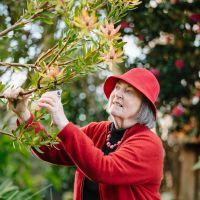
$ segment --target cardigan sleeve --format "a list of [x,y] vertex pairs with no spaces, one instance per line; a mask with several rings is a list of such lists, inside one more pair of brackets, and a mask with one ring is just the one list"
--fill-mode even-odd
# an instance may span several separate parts
[[[37,151],[34,147],[31,148],[34,155],[45,161],[55,164],[60,165],[71,166],[75,165],[73,161],[68,155],[65,144],[61,141],[57,144],[53,146],[55,147],[51,147],[44,145],[41,146],[40,149],[42,152],[42,153]],[[81,128],[80,129],[83,135],[84,133],[84,135],[90,132],[88,131],[89,127],[93,126],[97,123],[92,123],[88,125]],[[39,122],[36,122],[35,127],[36,125],[35,133],[40,132],[38,131],[43,130],[45,131],[43,127],[41,126]],[[89,134],[88,137],[91,137]]]
[[[73,161],[71,160],[64,149],[63,144],[61,141],[60,143],[55,145],[55,147],[50,147],[43,145],[39,148],[42,152],[42,153],[37,151],[34,147],[31,147],[31,150],[35,156],[43,160],[54,164],[61,165],[65,165],[70,166],[74,165]],[[25,129],[26,128],[31,126],[35,128],[35,132],[36,134],[41,131],[45,131],[46,132],[45,128],[38,122],[34,122],[34,117],[31,113],[31,115],[29,119],[26,123]],[[19,125],[20,123],[18,119],[17,118],[16,124]]]
[[[43,144],[40,148],[41,152],[37,151],[33,146],[31,149],[34,155],[39,158],[50,163],[58,165],[73,166],[74,164],[73,160],[69,157],[67,152],[65,148],[65,144],[61,141],[57,144],[53,146],[55,147],[51,147],[44,145]],[[38,122],[34,122],[34,117],[31,113],[31,116],[27,122],[26,125],[26,127],[32,126],[35,127],[35,132],[36,134],[41,131],[46,131],[44,127]],[[88,137],[92,137],[92,131],[89,131],[89,129],[93,128],[99,123],[93,122],[81,128],[80,129],[82,133],[87,135]],[[17,121],[17,125],[21,124],[20,123],[18,119]]]
[[101,150],[94,146],[92,140],[82,133],[82,131],[72,123],[69,123],[58,135],[62,142],[65,150],[67,154],[78,168],[88,177],[94,181],[101,183],[108,184],[143,184],[145,183],[160,184],[161,179],[162,175],[163,161],[163,151],[161,142],[159,138],[149,130],[144,133],[138,133],[134,135],[123,141],[116,151],[105,156]]

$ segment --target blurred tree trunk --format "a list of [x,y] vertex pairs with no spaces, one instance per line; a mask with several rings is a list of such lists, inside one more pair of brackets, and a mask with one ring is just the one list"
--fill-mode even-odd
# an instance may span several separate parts
[[166,152],[165,161],[165,180],[163,181],[162,190],[165,191],[171,191],[174,195],[174,200],[200,200],[200,175],[199,170],[193,170],[193,167],[197,161],[200,154],[200,144],[196,143],[185,143],[178,141],[174,141],[176,142],[172,145],[165,144],[164,143]]

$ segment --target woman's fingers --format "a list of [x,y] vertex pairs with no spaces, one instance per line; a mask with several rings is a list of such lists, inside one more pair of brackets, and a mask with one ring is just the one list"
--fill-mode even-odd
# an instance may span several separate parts
[[23,89],[21,88],[15,88],[17,89],[11,88],[13,89],[7,89],[4,93],[4,97],[8,99],[17,99],[21,91],[22,93],[23,91]]
[[42,107],[43,107],[47,108],[50,112],[54,112],[52,111],[57,110],[58,105],[60,101],[60,99],[56,94],[49,92],[45,92],[47,93],[44,93],[38,101],[38,110]]
[[47,108],[50,112],[54,112],[52,111],[57,110],[58,101],[54,101],[56,100],[50,95],[42,95],[42,96],[38,101],[38,105],[39,107],[43,107]]
[[47,97],[52,98],[54,102],[59,102],[57,101],[61,99],[60,98],[56,93],[52,92],[48,92],[44,93],[41,97]]
[[50,111],[51,113],[53,109],[53,107],[48,103],[42,102],[38,102],[38,106],[42,108],[43,107]]
[[39,103],[46,103],[52,106],[55,106],[56,102],[54,101],[55,100],[50,97],[43,97],[39,99],[38,102]]

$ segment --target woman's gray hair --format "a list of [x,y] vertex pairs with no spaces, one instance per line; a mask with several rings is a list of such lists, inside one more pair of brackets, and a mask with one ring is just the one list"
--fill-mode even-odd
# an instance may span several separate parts
[[137,114],[136,118],[138,123],[143,124],[147,127],[151,129],[152,128],[155,126],[155,117],[153,111],[151,107],[151,105],[148,99],[144,98],[142,102],[141,106]]

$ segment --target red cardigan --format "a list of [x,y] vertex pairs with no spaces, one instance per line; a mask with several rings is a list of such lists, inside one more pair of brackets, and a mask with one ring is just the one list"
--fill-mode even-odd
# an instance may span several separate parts
[[[154,133],[143,125],[137,124],[126,130],[122,139],[122,142],[115,151],[105,156],[101,149],[105,143],[109,125],[112,122],[102,122],[98,123],[94,122],[82,128],[77,127],[72,123],[70,123],[63,128],[57,136],[62,140],[54,149],[46,146],[42,146],[41,149],[44,153],[40,153],[33,149],[34,153],[40,158],[48,162],[60,165],[76,165],[77,169],[75,174],[74,191],[74,200],[82,200],[82,194],[84,179],[85,176],[99,183],[99,187],[101,200],[160,200],[159,190],[163,172],[163,148],[160,138]],[[37,133],[40,129],[40,127],[38,123],[36,130]]]

